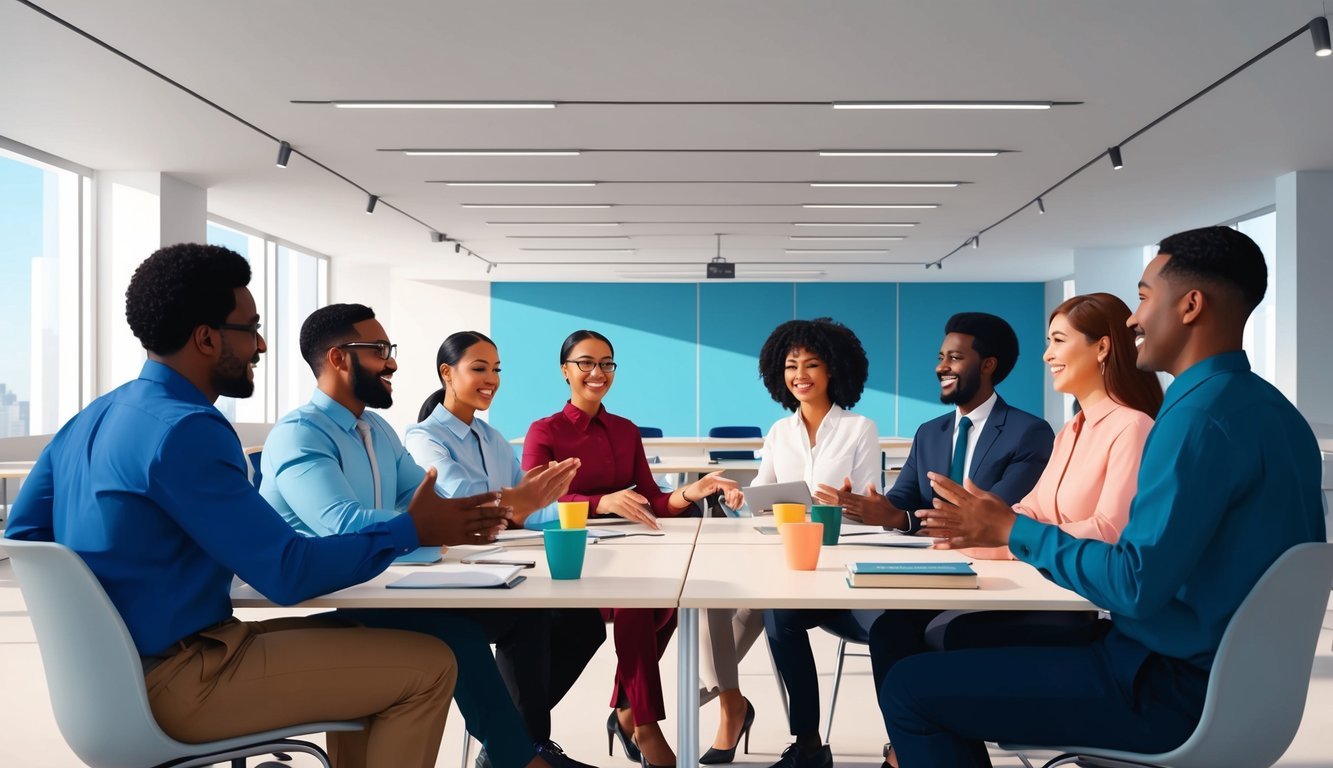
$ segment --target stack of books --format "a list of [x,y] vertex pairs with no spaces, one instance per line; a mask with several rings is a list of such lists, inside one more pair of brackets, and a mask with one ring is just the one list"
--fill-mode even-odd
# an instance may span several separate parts
[[959,588],[974,589],[978,587],[977,575],[968,562],[918,562],[863,562],[848,564],[847,584],[854,588]]

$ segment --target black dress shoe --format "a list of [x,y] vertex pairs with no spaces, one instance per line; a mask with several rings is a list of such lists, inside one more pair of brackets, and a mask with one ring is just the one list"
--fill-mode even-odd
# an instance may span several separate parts
[[740,744],[743,736],[745,744],[744,752],[748,754],[749,734],[755,718],[755,710],[747,698],[746,703],[746,712],[741,729],[736,742],[728,749],[719,749],[711,746],[698,761],[702,764],[722,764],[734,762],[736,749]]
[[483,746],[475,760],[475,768],[492,768],[488,754]]
[[628,759],[632,762],[639,763],[641,759],[640,751],[637,746],[632,740],[632,734],[627,734],[620,726],[616,711],[612,710],[607,720],[606,727],[608,734],[608,754],[613,755],[612,745],[617,736]]
[[797,744],[791,744],[782,754],[779,760],[769,768],[833,768],[833,762],[830,745],[825,745],[813,752],[801,752]]
[[597,768],[589,764],[586,764],[569,757],[557,743],[548,740],[541,743],[536,744],[537,755],[553,768]]

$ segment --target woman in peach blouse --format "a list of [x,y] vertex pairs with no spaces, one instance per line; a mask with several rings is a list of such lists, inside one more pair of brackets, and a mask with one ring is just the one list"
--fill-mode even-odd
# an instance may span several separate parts
[[[1127,523],[1144,444],[1164,395],[1154,374],[1137,370],[1134,334],[1125,326],[1131,310],[1118,298],[1104,292],[1070,298],[1053,311],[1048,328],[1048,345],[1043,359],[1049,367],[1055,390],[1075,396],[1082,410],[1056,436],[1052,455],[1035,488],[1013,508],[1016,512],[1059,527],[1070,535],[1115,543]],[[1092,629],[1095,614],[1052,612],[947,612],[894,610],[885,612],[871,628],[870,645],[877,690],[896,661],[933,648],[956,648],[1003,645],[1049,644],[1082,637]],[[963,550],[967,556],[982,559],[1011,559],[1008,548]],[[896,765],[889,749],[885,765]]]

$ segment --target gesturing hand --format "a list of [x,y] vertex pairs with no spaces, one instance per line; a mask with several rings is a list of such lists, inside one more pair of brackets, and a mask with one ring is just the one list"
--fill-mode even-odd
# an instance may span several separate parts
[[527,472],[517,486],[502,490],[502,503],[509,505],[513,511],[513,521],[520,526],[532,513],[550,504],[567,492],[569,485],[580,465],[580,460],[576,458],[569,458],[560,462],[553,462],[533,468]]
[[872,484],[868,484],[864,496],[852,492],[850,478],[845,478],[841,488],[835,488],[824,484],[819,485],[814,496],[819,503],[842,506],[846,516],[857,523],[903,529],[909,527],[906,513],[898,509]]
[[598,514],[613,514],[634,521],[642,523],[655,530],[660,528],[655,515],[647,499],[632,489],[628,489],[602,496],[597,508]]
[[414,523],[420,543],[426,546],[491,543],[512,517],[510,507],[500,506],[500,494],[494,492],[450,499],[441,498],[435,491],[436,469],[429,468],[422,482],[416,490],[407,510]]
[[922,522],[920,534],[938,539],[934,546],[938,549],[954,549],[972,547],[990,547],[1007,546],[1016,514],[1004,500],[993,494],[981,490],[968,478],[965,486],[960,486],[946,476],[931,472],[929,476],[932,487],[937,495],[933,503],[933,509],[921,510],[916,513]]
[[719,470],[708,474],[688,486],[688,497],[695,501],[699,501],[718,492],[722,493],[723,499],[728,506],[734,509],[743,504],[743,495],[736,481],[722,476],[724,471]]

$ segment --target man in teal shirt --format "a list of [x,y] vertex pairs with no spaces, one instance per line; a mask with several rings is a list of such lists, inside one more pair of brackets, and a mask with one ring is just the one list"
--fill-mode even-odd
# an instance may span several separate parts
[[1071,744],[1152,753],[1178,748],[1199,723],[1211,663],[1230,618],[1269,566],[1291,546],[1326,539],[1320,496],[1320,453],[1309,425],[1278,390],[1251,372],[1242,345],[1245,322],[1266,291],[1267,271],[1261,251],[1247,236],[1227,227],[1211,227],[1177,234],[1163,240],[1139,283],[1140,305],[1128,322],[1137,335],[1139,368],[1175,375],[1146,445],[1129,522],[1117,544],[1073,537],[1052,526],[1018,515],[1000,499],[932,474],[937,508],[920,512],[924,534],[943,539],[942,548],[1008,545],[1016,557],[1111,613],[1092,640],[1073,638],[1057,647],[993,648],[920,655],[897,664],[880,690],[880,705],[899,760],[906,766],[989,766],[984,740],[1043,745]]

